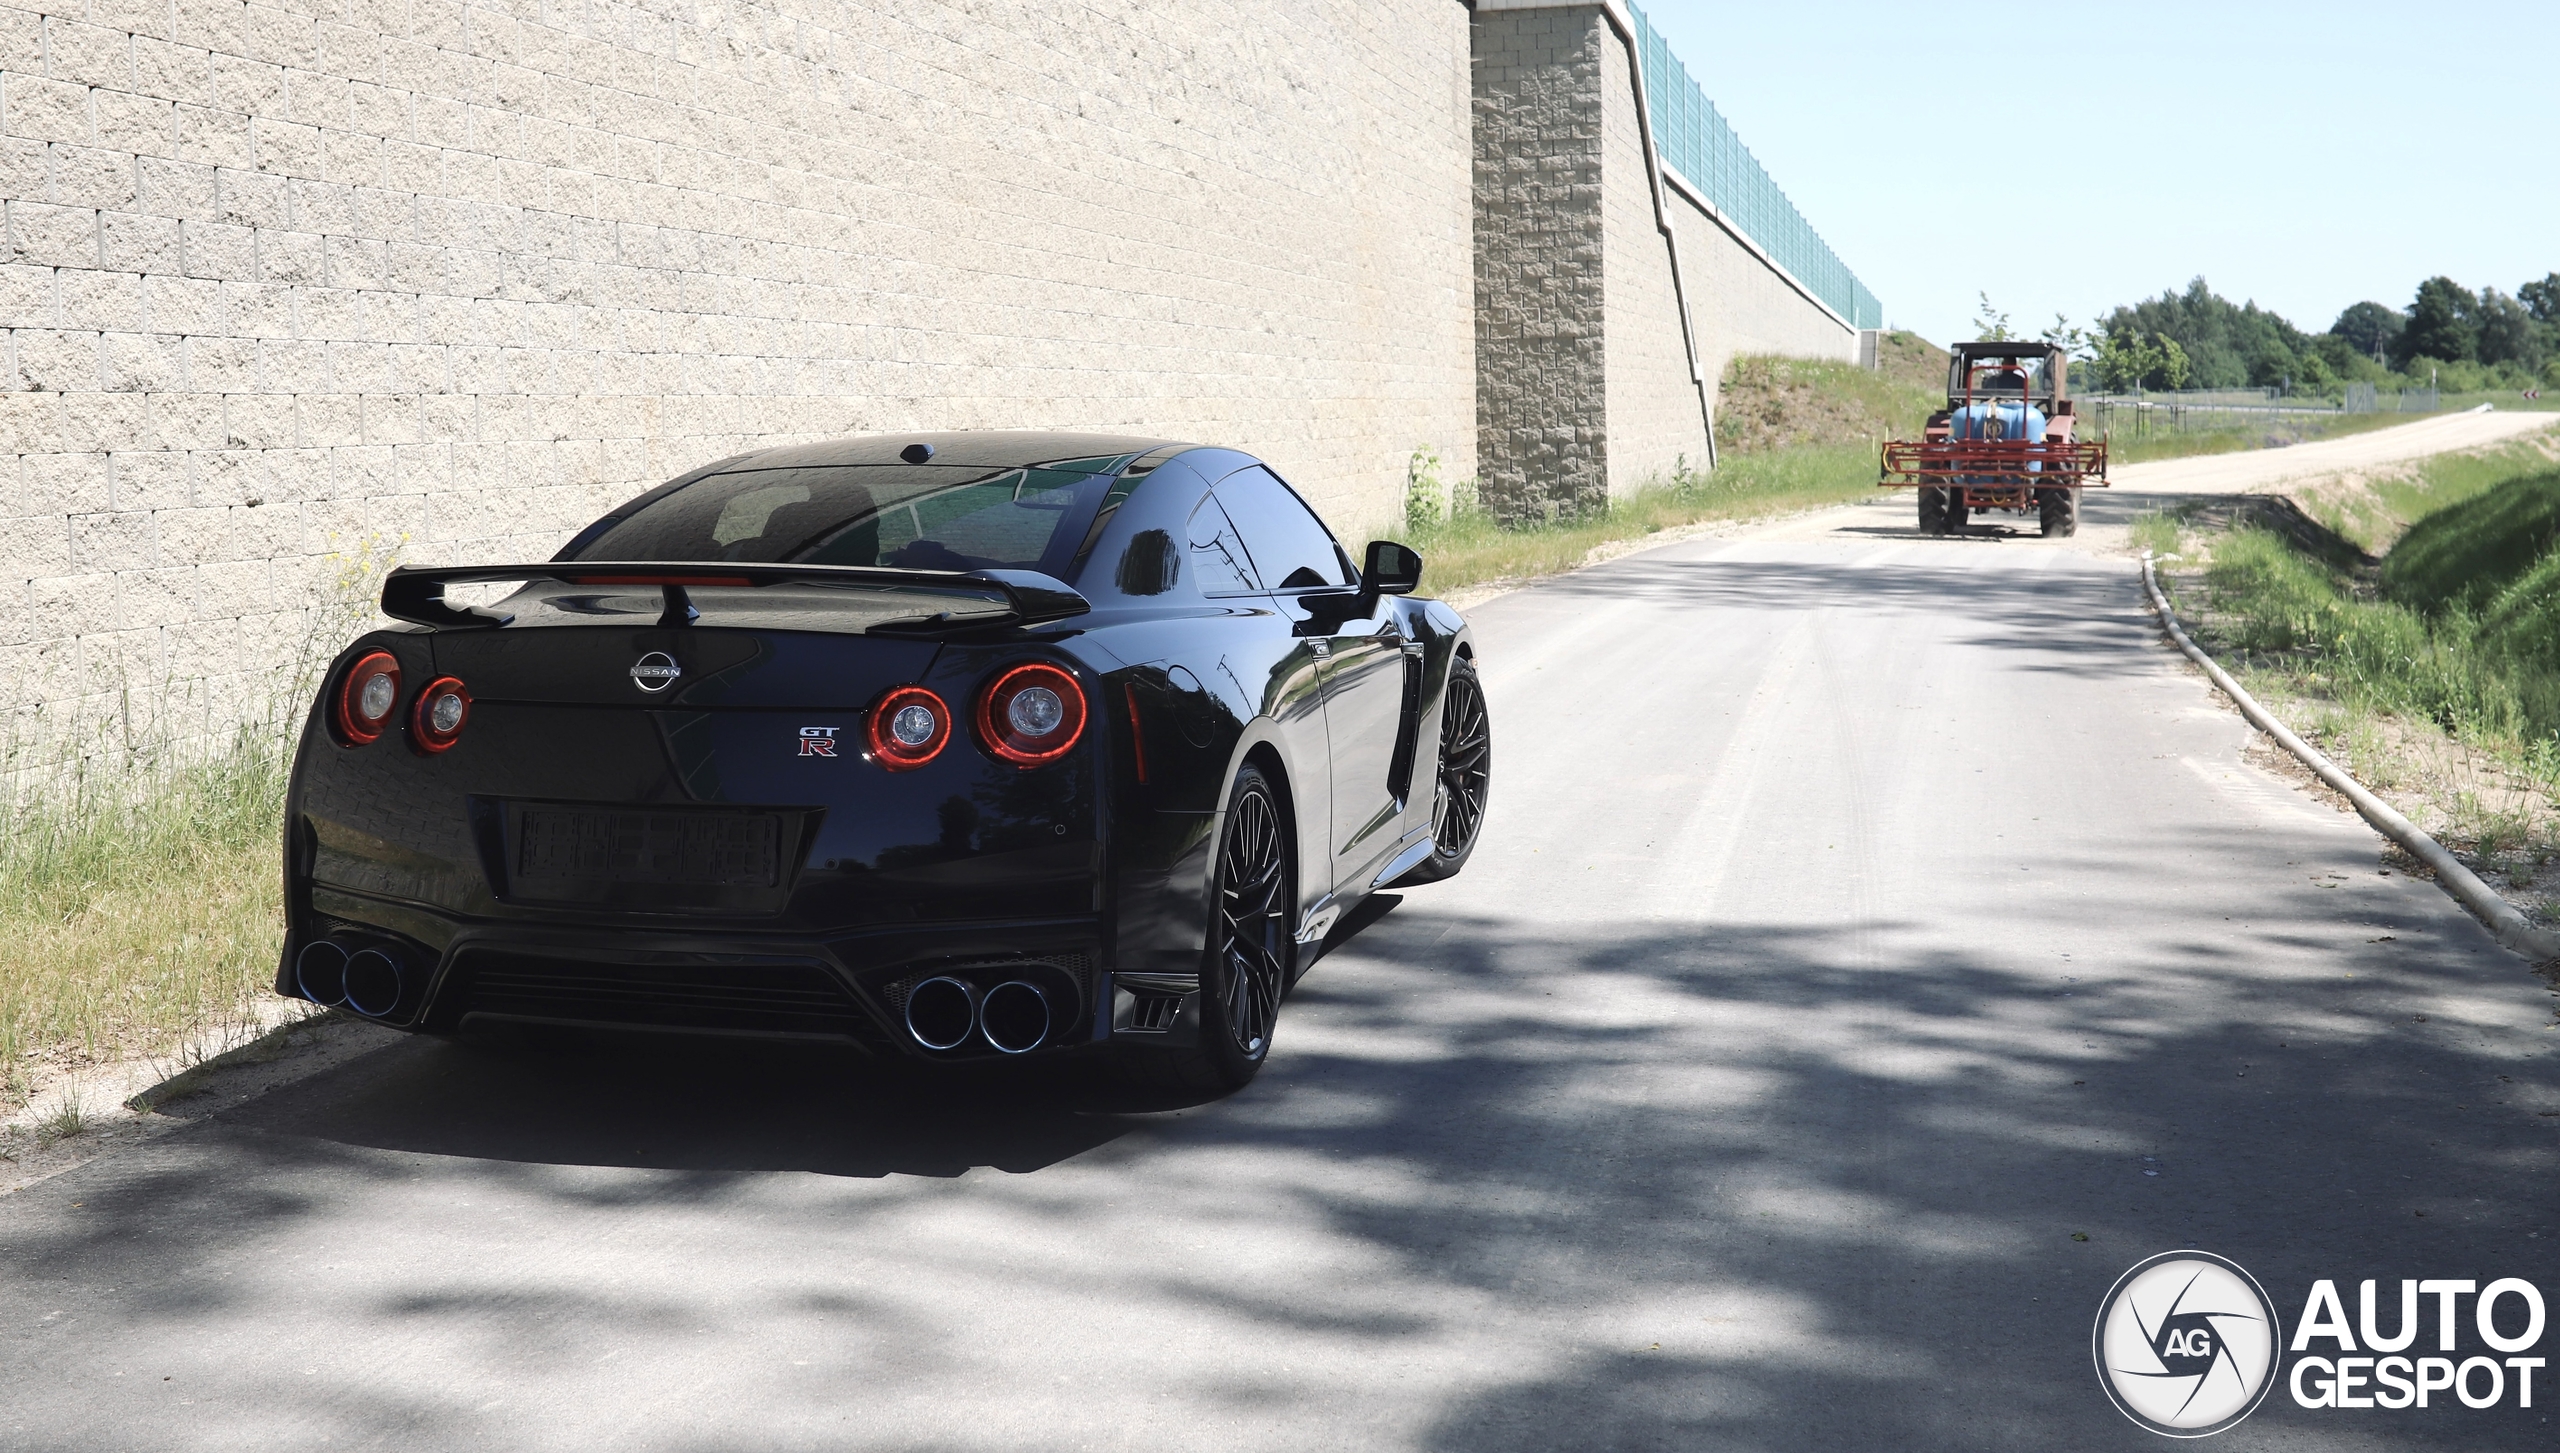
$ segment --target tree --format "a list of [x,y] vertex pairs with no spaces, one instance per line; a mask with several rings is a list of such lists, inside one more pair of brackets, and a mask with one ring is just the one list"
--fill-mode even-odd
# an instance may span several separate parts
[[2113,393],[2140,388],[2176,389],[2186,386],[2191,365],[2182,347],[2167,335],[2156,333],[2147,339],[2133,329],[2109,329],[2097,337],[2096,364],[2102,388]]
[[2161,379],[2159,386],[2170,391],[2186,387],[2190,377],[2190,362],[2186,353],[2177,340],[2161,333],[2158,337],[2161,353],[2161,360],[2155,375]]
[[2164,292],[2160,297],[2114,310],[2104,321],[2106,331],[2163,337],[2178,343],[2194,386],[2208,388],[2276,385],[2300,372],[2299,357],[2312,346],[2310,337],[2285,319],[2250,302],[2240,306],[2214,293],[2200,276],[2182,292]]
[[2483,364],[2515,363],[2529,372],[2539,371],[2546,350],[2542,329],[2524,305],[2494,287],[2482,289],[2472,321],[2476,332],[2476,358]]
[[2393,351],[2394,364],[2405,371],[2415,359],[2430,359],[2444,362],[2472,360],[2476,355],[2478,298],[2448,278],[2439,275],[2420,283],[2409,311],[2409,319]]
[[2543,324],[2560,325],[2560,272],[2555,272],[2538,281],[2528,282],[2519,287],[2517,295],[2535,320]]
[[2015,336],[2011,330],[2007,313],[1996,310],[1987,295],[1987,290],[1977,294],[1980,299],[1977,318],[1978,339],[1982,341],[2008,341]]
[[2065,314],[2057,312],[2053,325],[2042,332],[2041,339],[2048,345],[2062,349],[2067,357],[2077,360],[2085,360],[2091,357],[2095,341],[2091,333],[2071,323]]
[[2366,301],[2351,305],[2341,313],[2329,331],[2342,339],[2355,354],[2368,358],[2381,358],[2390,354],[2406,324],[2406,317],[2399,311],[2377,302]]

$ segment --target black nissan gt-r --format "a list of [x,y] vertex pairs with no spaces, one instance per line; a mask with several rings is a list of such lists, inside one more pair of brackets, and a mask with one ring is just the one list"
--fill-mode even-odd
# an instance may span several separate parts
[[[396,570],[381,603],[404,626],[365,634],[334,661],[303,731],[287,801],[285,857],[289,925],[277,990],[405,1029],[455,1034],[482,1022],[596,1025],[832,1039],[919,1059],[1108,1054],[1147,1079],[1211,1090],[1241,1086],[1266,1057],[1282,995],[1346,913],[1379,889],[1454,875],[1473,850],[1489,787],[1489,726],[1465,621],[1442,602],[1412,599],[1420,557],[1382,540],[1356,566],[1312,511],[1267,465],[1233,450],[1092,434],[959,433],[866,438],[760,451],[689,472],[598,519],[543,565]],[[492,605],[447,600],[448,586],[515,585]]]

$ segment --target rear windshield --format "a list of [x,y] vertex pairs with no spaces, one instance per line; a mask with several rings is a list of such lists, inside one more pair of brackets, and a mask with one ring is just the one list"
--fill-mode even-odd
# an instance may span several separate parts
[[1121,455],[1002,469],[916,465],[749,467],[709,475],[648,504],[589,541],[571,558],[594,561],[748,561],[957,570],[1006,568],[1058,573],[1067,566],[1110,481],[1133,456]]
[[1966,391],[1968,370],[1972,377],[1971,390],[1975,395],[2002,394],[2014,397],[2022,393],[2041,394],[2050,392],[2046,357],[2038,356],[2010,360],[1994,356],[1977,358],[1968,363],[1959,357],[1952,368],[1951,391],[1960,395]]

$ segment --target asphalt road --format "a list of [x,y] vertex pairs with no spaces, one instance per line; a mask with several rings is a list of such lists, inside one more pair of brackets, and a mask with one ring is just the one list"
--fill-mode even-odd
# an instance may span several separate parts
[[[1056,1094],[879,1083],[828,1059],[606,1051],[528,1062],[419,1042],[380,1052],[0,1200],[0,1447],[89,1449],[346,1448],[2097,1449],[2154,1445],[2100,1395],[2088,1344],[2101,1293],[2135,1260],[2178,1247],[2219,1251],[2258,1276],[2290,1327],[2312,1278],[2356,1279],[2525,1277],[2560,1293],[2560,1039],[2551,992],[2428,884],[2384,871],[2377,837],[2240,758],[2246,729],[2156,639],[2128,561],[2027,538],[1916,539],[1903,510],[1875,508],[1634,556],[1478,608],[1498,767],[1488,837],[1461,880],[1411,893],[1300,984],[1261,1081],[1229,1102],[1143,1115]],[[2531,1410],[2302,1411],[2281,1391],[2218,1447],[2548,1449],[2549,1372]]]

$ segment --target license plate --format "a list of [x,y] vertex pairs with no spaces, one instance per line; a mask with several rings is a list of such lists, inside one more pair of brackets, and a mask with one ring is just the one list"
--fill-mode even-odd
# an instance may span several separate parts
[[521,810],[516,869],[517,883],[527,888],[584,884],[625,884],[771,889],[780,881],[780,819],[769,814],[530,808]]

